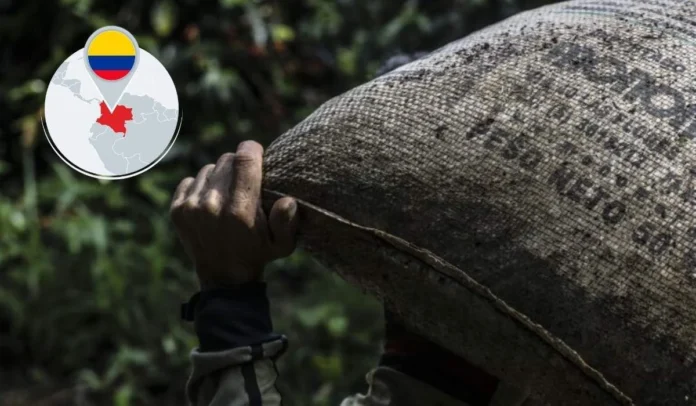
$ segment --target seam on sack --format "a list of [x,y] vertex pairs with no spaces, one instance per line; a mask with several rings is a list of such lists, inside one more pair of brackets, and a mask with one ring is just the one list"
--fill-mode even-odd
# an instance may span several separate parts
[[[465,272],[429,251],[391,234],[385,232],[381,230],[360,225],[344,218],[332,212],[300,199],[293,197],[298,204],[327,216],[331,219],[366,232],[386,242],[398,250],[420,261],[440,274],[449,278],[468,289],[493,305],[494,309],[508,316],[542,339],[549,346],[599,385],[603,389],[614,397],[623,405],[634,405],[632,399],[606,379],[602,373],[591,366],[575,351],[562,340],[554,336],[541,325],[532,321],[529,317],[515,309],[493,293],[490,289],[476,281]],[[279,197],[291,195],[263,188],[263,192]]]

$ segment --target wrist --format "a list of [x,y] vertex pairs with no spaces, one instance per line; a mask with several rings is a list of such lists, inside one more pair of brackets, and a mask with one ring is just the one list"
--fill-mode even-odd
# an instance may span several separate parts
[[250,282],[230,288],[222,288],[218,287],[198,292],[188,303],[182,306],[182,318],[187,320],[194,321],[195,330],[200,342],[199,350],[203,352],[219,351],[262,343],[277,339],[278,335],[272,333],[272,326],[269,303],[266,294],[266,284],[262,282]]

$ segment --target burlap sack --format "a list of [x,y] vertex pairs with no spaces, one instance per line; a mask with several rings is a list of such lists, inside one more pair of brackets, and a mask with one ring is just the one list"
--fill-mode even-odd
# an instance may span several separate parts
[[696,3],[687,0],[571,1],[523,13],[463,39],[332,100],[267,148],[264,196],[292,195],[302,200],[302,243],[330,268],[382,298],[420,332],[508,382],[531,388],[535,402],[554,405],[693,404],[696,393],[696,245],[696,148],[696,92],[694,51],[696,42]]

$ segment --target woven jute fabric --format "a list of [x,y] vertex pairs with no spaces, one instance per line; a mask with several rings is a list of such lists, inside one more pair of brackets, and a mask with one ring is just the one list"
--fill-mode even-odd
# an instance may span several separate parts
[[572,1],[525,12],[448,45],[420,59],[328,101],[303,122],[276,140],[266,152],[264,187],[266,200],[287,194],[300,199],[303,219],[300,234],[303,245],[333,270],[384,300],[414,329],[507,382],[530,389],[535,403],[557,405],[599,405],[622,404],[670,405],[693,404],[696,391],[696,197],[696,2],[671,0],[613,1]]

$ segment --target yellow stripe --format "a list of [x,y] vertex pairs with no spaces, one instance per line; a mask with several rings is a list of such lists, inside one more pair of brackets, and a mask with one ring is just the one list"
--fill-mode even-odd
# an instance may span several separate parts
[[121,32],[109,30],[98,34],[92,41],[88,49],[88,56],[134,56],[136,53],[135,47],[130,38]]

